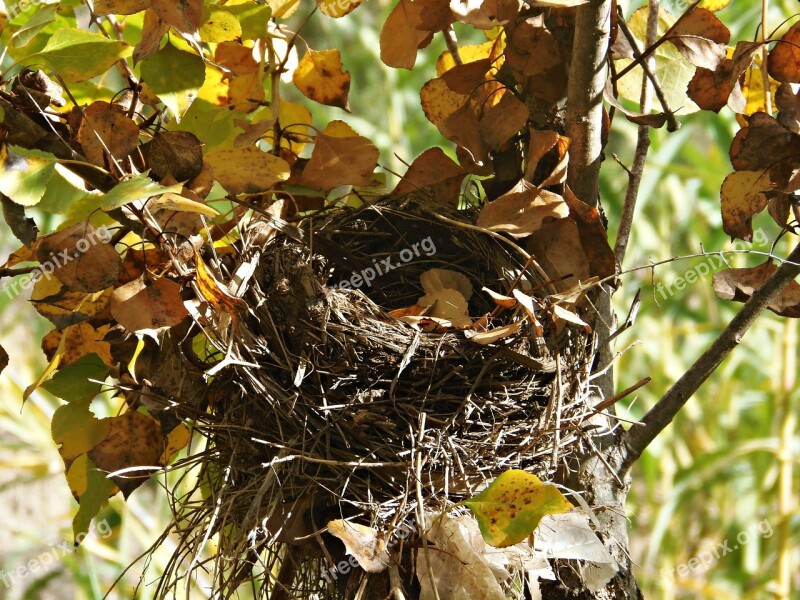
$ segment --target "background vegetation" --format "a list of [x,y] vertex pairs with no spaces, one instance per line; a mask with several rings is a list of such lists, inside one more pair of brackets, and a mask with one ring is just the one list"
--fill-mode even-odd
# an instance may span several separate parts
[[[796,483],[800,450],[796,419],[800,405],[795,384],[797,349],[797,321],[764,315],[744,342],[637,464],[629,504],[633,555],[646,598],[769,598],[778,563],[794,552],[794,565],[800,565],[800,519],[795,482],[793,504],[779,506],[778,469],[794,469]],[[0,378],[0,507],[5,518],[0,533],[0,569],[6,573],[71,538],[71,520],[75,505],[63,477],[63,464],[50,438],[49,421],[57,403],[40,389],[21,407],[21,391],[41,373],[46,361],[36,344],[48,327],[22,297],[10,298],[0,291],[0,344],[13,351],[11,365]],[[682,130],[672,134],[657,129],[641,192],[640,211],[624,267],[631,268],[678,256],[732,248],[720,227],[719,187],[731,167],[726,154],[736,127],[733,116],[725,110],[718,116],[705,113],[682,117]],[[718,260],[705,257],[677,261],[623,276],[623,286],[615,299],[623,316],[639,288],[643,304],[635,325],[618,340],[617,386],[620,390],[649,375],[653,380],[624,408],[631,419],[639,418],[719,332],[739,307],[715,298],[709,276],[671,294],[658,291],[703,263],[717,265]],[[311,47],[339,47],[352,76],[352,116],[330,109],[381,148],[381,164],[392,171],[402,170],[402,163],[434,145],[449,146],[419,110],[417,92],[434,71],[435,51],[419,54],[423,63],[411,73],[383,68],[377,55],[379,29],[392,5],[389,0],[371,0],[343,20],[313,19],[301,35]],[[150,481],[125,503],[115,498],[99,517],[114,530],[106,539],[96,532],[81,548],[9,587],[0,579],[0,598],[100,598],[121,570],[157,538],[171,514],[157,483]],[[625,172],[613,160],[631,161],[636,129],[618,118],[603,171],[602,198],[612,224],[617,221],[626,183]],[[738,38],[755,38],[761,3],[736,0],[718,15]],[[685,578],[668,573],[724,541],[738,548]],[[770,2],[773,27],[797,11],[797,1]],[[155,557],[147,578],[155,578],[170,554],[169,541]],[[779,232],[766,213],[753,221],[772,241]],[[114,597],[126,598],[140,571],[140,566],[128,573]],[[0,232],[0,259],[4,259],[17,245],[4,228]],[[735,266],[758,264],[758,256],[736,255],[727,258]],[[742,530],[750,533],[747,544],[734,542]],[[672,0],[663,5],[679,12],[681,0]],[[628,2],[624,8],[627,14],[640,4]],[[193,596],[203,598],[202,581]],[[769,244],[754,250],[769,252]]]

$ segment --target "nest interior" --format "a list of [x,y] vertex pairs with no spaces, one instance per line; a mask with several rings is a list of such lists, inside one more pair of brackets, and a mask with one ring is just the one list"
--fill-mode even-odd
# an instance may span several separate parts
[[[226,554],[228,579],[219,585],[231,589],[240,582],[241,566],[260,562],[267,574],[277,572],[272,560],[286,562],[286,548],[306,543],[332,519],[348,518],[376,528],[389,541],[400,528],[473,495],[503,471],[518,467],[548,479],[581,442],[580,425],[589,412],[586,401],[593,342],[591,334],[570,325],[558,331],[544,313],[542,336],[521,308],[505,310],[490,319],[489,328],[519,323],[518,332],[490,345],[477,344],[463,330],[428,334],[386,314],[389,310],[411,305],[423,294],[419,275],[433,267],[458,271],[470,279],[474,292],[468,304],[472,318],[492,312],[496,306],[482,286],[504,295],[513,287],[529,292],[544,307],[550,289],[539,272],[530,268],[523,252],[506,238],[474,228],[470,211],[433,211],[415,197],[382,201],[359,209],[345,209],[298,224],[301,230],[312,232],[304,243],[280,234],[264,246],[245,231],[239,260],[255,266],[243,298],[250,308],[246,317],[218,323],[216,345],[240,361],[217,376],[207,432],[210,450],[206,468],[214,474],[207,509],[218,514],[213,532],[224,532],[219,553]],[[319,569],[313,565],[302,578],[297,564],[279,583],[307,598],[313,589],[320,593]],[[327,546],[313,542],[318,551],[304,550],[322,563],[331,559]],[[370,266],[376,274],[366,286],[363,275]],[[362,285],[352,285],[360,273]]]

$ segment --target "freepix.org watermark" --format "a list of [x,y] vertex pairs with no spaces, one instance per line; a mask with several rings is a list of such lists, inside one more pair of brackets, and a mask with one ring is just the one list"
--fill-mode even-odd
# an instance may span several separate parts
[[56,254],[51,254],[48,259],[41,263],[39,267],[26,274],[20,276],[4,286],[3,291],[11,299],[23,291],[29,289],[44,276],[49,280],[55,270],[62,267],[78,258],[98,243],[108,243],[113,237],[111,231],[104,226],[92,230],[90,234],[76,242],[74,251],[64,250]]
[[431,257],[437,252],[435,244],[430,236],[400,251],[397,255],[387,257],[383,259],[373,259],[373,266],[365,268],[357,273],[353,273],[349,279],[343,279],[335,287],[346,289],[356,289],[363,286],[370,287],[375,279],[402,265],[422,256]]
[[759,537],[766,539],[773,535],[773,529],[768,519],[763,519],[751,527],[741,531],[735,536],[735,541],[726,539],[698,553],[687,561],[671,569],[663,568],[660,572],[661,577],[672,581],[676,580],[676,573],[678,578],[685,578],[695,575],[701,575],[707,571],[722,557],[735,552]]
[[7,589],[22,580],[33,575],[42,576],[50,567],[58,562],[64,557],[74,552],[77,546],[94,531],[102,538],[106,539],[112,535],[112,528],[106,520],[93,522],[88,531],[79,533],[76,537],[76,545],[70,544],[67,540],[59,544],[50,545],[49,549],[39,554],[35,557],[9,571],[0,570],[0,580]]
[[[723,253],[709,254],[699,265],[686,271],[683,275],[676,278],[667,283],[658,283],[655,288],[664,300],[679,291],[683,291],[687,286],[707,277],[715,272],[728,265],[723,257]],[[759,229],[754,232],[751,242],[738,241],[733,244],[732,252],[744,252],[750,249],[768,245],[769,239],[763,229]]]
[[7,15],[9,20],[13,20],[16,16],[30,7],[40,4],[42,0],[6,0],[2,3],[5,7],[5,12]]

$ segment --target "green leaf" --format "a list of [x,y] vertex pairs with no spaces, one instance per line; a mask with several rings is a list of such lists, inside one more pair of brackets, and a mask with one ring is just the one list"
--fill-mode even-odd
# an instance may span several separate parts
[[208,17],[200,30],[200,36],[203,41],[211,43],[216,43],[229,41],[233,41],[241,37],[242,33],[241,25],[237,18],[229,11],[221,10],[213,10]]
[[178,121],[181,118],[197,96],[198,91],[205,79],[205,66],[202,58],[196,54],[181,50],[169,43],[165,47],[141,63],[141,73],[143,79],[173,113]]
[[12,38],[12,43],[14,47],[19,48],[28,45],[44,27],[55,20],[58,6],[56,5],[48,5],[46,6],[37,8],[30,18],[25,21],[20,28],[14,34]]
[[152,180],[144,174],[133,177],[117,185],[108,192],[99,204],[99,208],[106,211],[114,209],[138,200],[143,200],[153,196],[164,194],[169,192],[180,193],[182,189],[182,184],[176,184],[169,186],[162,186]]
[[52,154],[37,150],[31,150],[15,146],[11,146],[0,151],[0,191],[18,204],[25,206],[32,206],[38,203],[44,195],[51,177],[55,169],[57,159]]
[[91,353],[66,366],[58,371],[50,380],[43,383],[41,387],[56,396],[70,402],[75,401],[94,398],[99,392],[102,386],[99,382],[88,381],[91,379],[101,381],[105,379],[109,369],[108,365],[95,353]]
[[230,13],[238,19],[242,31],[241,36],[243,40],[253,40],[265,37],[268,23],[272,13],[271,8],[266,5],[260,5],[252,0],[248,0],[237,4],[233,4],[229,3],[223,6],[216,7]]
[[100,34],[85,31],[76,28],[58,29],[38,56],[47,60],[54,70],[67,82],[81,82],[106,72],[115,62],[131,55],[133,49],[127,44],[121,41],[109,40]]
[[79,509],[73,520],[73,531],[76,547],[88,532],[93,518],[107,502],[109,497],[115,489],[115,485],[113,481],[107,478],[105,474],[96,467],[89,457],[84,454],[73,461],[67,471],[67,479],[73,493],[79,500]]
[[110,429],[110,421],[106,419],[97,419],[89,409],[91,398],[68,403],[60,407],[54,412],[51,425],[51,433],[53,439],[59,447],[59,451],[65,462],[71,461],[95,448],[107,435]]
[[458,503],[468,506],[476,517],[484,540],[490,545],[500,548],[517,544],[533,533],[544,515],[564,513],[573,507],[554,485],[541,482],[538,477],[521,470],[512,469],[501,474],[487,489],[470,499]]

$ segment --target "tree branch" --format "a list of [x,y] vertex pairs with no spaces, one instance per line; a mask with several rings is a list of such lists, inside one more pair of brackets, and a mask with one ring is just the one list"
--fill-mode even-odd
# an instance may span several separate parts
[[786,260],[761,288],[754,293],[721,334],[675,384],[671,387],[642,420],[644,426],[631,428],[622,439],[624,456],[622,464],[623,473],[628,471],[647,447],[672,421],[677,413],[739,343],[744,335],[762,311],[800,272],[800,244],[798,244]]

